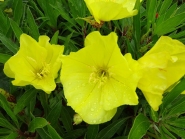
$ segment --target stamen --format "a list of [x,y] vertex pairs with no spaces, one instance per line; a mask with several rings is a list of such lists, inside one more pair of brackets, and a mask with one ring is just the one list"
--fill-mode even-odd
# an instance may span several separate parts
[[37,71],[39,72],[36,72],[36,76],[40,79],[41,79],[47,76],[50,72],[50,65],[45,63],[44,63],[42,67],[43,68]]
[[99,88],[103,85],[104,85],[107,80],[109,79],[111,74],[108,72],[108,68],[105,67],[101,68],[103,67],[99,68],[92,68],[94,69],[92,73],[91,73],[89,78],[89,82],[95,84],[93,83],[98,83],[98,88]]

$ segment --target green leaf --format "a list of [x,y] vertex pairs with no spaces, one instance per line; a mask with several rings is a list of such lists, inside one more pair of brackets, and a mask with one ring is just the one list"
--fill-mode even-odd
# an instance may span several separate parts
[[157,0],[147,0],[147,4],[146,8],[147,14],[147,29],[148,31],[152,23],[153,24],[155,20],[155,18],[157,7]]
[[51,39],[50,43],[53,44],[58,44],[58,40],[59,30],[57,30],[54,34],[52,38]]
[[18,50],[18,46],[14,43],[8,38],[4,35],[5,34],[0,33],[0,39],[3,44],[12,52],[15,54]]
[[185,29],[184,31],[180,31],[180,32],[174,34],[170,34],[169,36],[174,39],[178,38],[183,37],[185,36]]
[[158,14],[160,15],[165,13],[170,6],[172,2],[172,0],[164,0],[162,3],[162,5],[160,9]]
[[112,123],[108,126],[100,131],[97,137],[97,139],[107,139],[112,137],[118,130],[128,118],[124,118],[119,120],[118,120]]
[[147,117],[140,113],[135,119],[131,129],[128,136],[128,139],[139,139],[143,137],[146,133],[150,126],[150,122]]
[[19,123],[18,125],[18,121],[16,117],[12,111],[7,101],[4,96],[0,93],[0,105],[6,112],[11,118],[13,120],[17,126],[18,127]]
[[35,132],[36,129],[45,127],[45,126],[49,124],[47,120],[43,118],[39,117],[37,117],[33,119],[30,123],[28,127],[28,131],[31,132]]
[[185,113],[185,109],[184,105],[185,107],[185,102],[183,102],[181,103],[176,106],[171,108],[168,114],[169,116],[178,115]]
[[87,134],[86,135],[87,139],[96,139],[96,137],[98,133],[99,129],[99,125],[89,125],[87,129]]
[[159,36],[169,33],[179,28],[180,27],[180,23],[181,25],[185,20],[185,12],[180,14],[179,14],[175,16],[173,16],[169,18],[161,23],[157,23],[155,30],[154,28],[154,33],[158,35]]
[[[162,136],[163,137],[163,136],[166,137],[167,135],[168,138],[166,139],[173,138],[171,139],[175,139],[177,138],[173,135],[171,135],[173,134],[169,131],[162,125],[160,128],[160,129]],[[162,139],[163,139],[164,138],[162,138]]]
[[72,123],[72,119],[66,107],[63,106],[61,110],[61,119],[65,129],[67,130],[67,132],[71,131],[73,128]]
[[48,114],[49,107],[48,102],[48,94],[46,94],[46,93],[42,91],[42,92],[39,93],[39,96],[42,107],[43,107],[45,116],[49,115]]
[[52,109],[52,111],[51,109],[46,119],[52,124],[50,125],[56,124],[54,123],[58,122],[59,117],[60,117],[62,105],[62,101],[59,101]]
[[19,25],[21,19],[23,14],[23,1],[21,0],[14,0],[13,3],[14,9],[13,7],[14,17],[13,18],[15,22]]
[[48,131],[50,135],[53,139],[64,139],[61,137],[60,136],[53,127],[49,124],[48,126],[47,124],[48,130]]
[[10,24],[12,28],[17,39],[20,41],[20,36],[23,32],[21,29],[21,27],[20,29],[18,25],[14,20],[10,19],[8,20],[10,20]]
[[64,139],[76,139],[83,135],[85,133],[86,129],[82,128],[74,130],[73,130],[66,133],[64,137]]
[[179,136],[177,137],[180,137],[185,138],[185,134],[184,129],[176,128],[172,126],[166,125],[166,126],[169,130],[177,135]]
[[150,117],[151,117],[153,121],[158,122],[159,120],[159,118],[158,113],[151,108],[150,111]]
[[64,5],[63,7],[62,3],[57,2],[56,6],[57,4],[57,7],[52,7],[55,9],[59,12],[63,19],[64,18],[66,20],[76,28],[77,28],[79,27],[75,24],[75,20],[70,17],[68,12],[66,11],[65,10]]
[[7,34],[8,30],[9,30],[10,26],[8,19],[8,17],[4,15],[3,11],[1,9],[0,11],[0,24],[1,22],[0,28],[0,32],[4,33],[2,34]]
[[167,93],[167,95],[163,98],[163,102],[161,106],[161,111],[165,111],[164,110],[167,106],[171,104],[171,102],[177,98],[181,92],[185,90],[185,78],[184,78],[179,82],[181,83],[179,83],[173,88],[171,92]]
[[29,8],[27,8],[27,22],[29,26],[30,30],[30,33],[33,38],[38,41],[39,35],[40,35],[39,32],[38,27],[35,22],[35,20]]
[[[71,52],[75,52],[79,50],[78,49],[72,42],[71,44],[71,40],[73,33],[73,31],[71,34],[64,38],[66,39],[63,41],[65,41],[64,45],[65,47],[64,48],[64,52],[63,53],[67,55],[68,54]],[[61,38],[61,37],[60,36],[60,38]]]
[[2,139],[15,139],[19,136],[17,132],[13,132],[7,136],[6,136]]
[[27,91],[21,96],[16,105],[14,108],[14,114],[16,114],[20,112],[23,108],[29,104],[31,99],[35,97],[34,96],[37,94],[37,90],[35,89],[31,89]]
[[11,57],[11,55],[0,53],[0,63],[4,63],[3,64]]
[[165,122],[169,124],[170,125],[175,126],[173,127],[185,128],[185,123],[184,125],[185,121],[185,117],[181,117],[183,118],[179,118],[175,120],[166,120]]
[[38,128],[37,130],[36,128],[37,133],[40,135],[41,139],[53,139],[46,130],[42,128]]
[[2,128],[1,126],[0,131],[0,135],[6,135],[11,133],[13,131],[11,130],[6,128]]
[[3,127],[7,128],[11,130],[16,131],[16,129],[12,124],[8,122],[9,121],[5,119],[0,117],[0,126]]
[[[134,37],[136,42],[135,42],[137,50],[137,52],[138,52],[140,45],[141,31],[141,25],[140,21],[141,23],[140,14],[138,14],[137,14],[137,15],[133,17],[133,23],[134,33]],[[135,7],[138,11],[138,13],[140,12],[140,6],[141,8],[140,4],[140,0],[137,0],[136,3]]]

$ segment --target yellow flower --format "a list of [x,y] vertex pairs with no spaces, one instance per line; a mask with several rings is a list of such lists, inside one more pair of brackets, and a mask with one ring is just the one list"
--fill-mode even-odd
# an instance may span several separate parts
[[37,89],[41,89],[47,93],[49,93],[54,90],[56,86],[55,81],[54,79],[58,76],[58,72],[61,66],[61,62],[60,58],[63,52],[64,47],[59,45],[51,45],[49,42],[49,37],[45,36],[40,36],[39,38],[39,42],[37,42],[32,38],[26,34],[22,34],[20,38],[20,47],[19,51],[6,62],[4,66],[4,72],[7,76],[11,78],[15,78],[16,79],[12,81],[13,85],[19,86],[32,85]]
[[134,5],[135,7],[136,0],[84,0],[90,12],[94,17],[97,22],[100,23],[100,21],[105,21],[116,20],[124,18],[133,16],[137,14],[139,12],[136,10],[134,10]]
[[139,82],[138,86],[142,91],[146,99],[152,108],[156,111],[158,110],[159,106],[162,102],[163,94],[165,90],[179,80],[185,73],[185,48],[184,44],[178,41],[166,36],[162,36],[153,47],[152,49],[148,51],[145,55],[138,60],[138,62],[142,65],[145,70],[144,74],[140,81]]
[[134,105],[138,105],[138,98],[135,91],[138,81],[141,77],[140,67],[137,61],[133,60],[130,54],[128,54],[124,57],[121,53],[119,48],[117,44],[117,35],[112,32],[107,36],[103,36],[98,32],[96,31],[91,33],[86,37],[85,42],[85,47],[75,53],[71,52],[69,56],[65,56],[62,61],[62,65],[61,76],[60,78],[64,88],[64,94],[68,102],[68,105],[72,107],[82,118],[86,122],[90,124],[97,124],[109,121],[116,113],[118,107],[125,104]]

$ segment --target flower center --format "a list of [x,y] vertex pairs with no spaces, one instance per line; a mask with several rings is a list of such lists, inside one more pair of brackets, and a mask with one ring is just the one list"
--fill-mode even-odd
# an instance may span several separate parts
[[104,67],[101,67],[97,68],[93,68],[93,71],[90,75],[89,82],[92,83],[98,83],[98,87],[100,87],[105,84],[105,83],[110,77],[110,73],[108,72],[108,68]]
[[49,64],[44,63],[41,69],[37,71],[36,76],[40,79],[42,79],[47,76],[50,72],[50,68]]

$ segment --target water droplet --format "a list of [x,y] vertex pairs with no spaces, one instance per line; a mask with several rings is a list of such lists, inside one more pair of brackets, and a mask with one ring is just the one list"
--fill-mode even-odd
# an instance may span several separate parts
[[93,123],[96,123],[96,120],[93,120]]
[[94,111],[94,108],[91,108],[91,111]]

